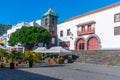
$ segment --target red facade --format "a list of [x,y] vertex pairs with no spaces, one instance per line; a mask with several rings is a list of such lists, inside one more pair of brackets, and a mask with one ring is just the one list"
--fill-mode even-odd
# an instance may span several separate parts
[[93,21],[89,21],[89,22],[82,23],[77,25],[78,28],[77,33],[78,36],[85,35],[94,34],[95,32],[95,23],[97,22]]
[[[96,35],[95,34],[95,23],[97,22],[93,21],[89,21],[89,22],[82,23],[77,25],[78,29],[77,32],[77,36],[82,36],[87,35],[90,37],[87,38],[83,38],[85,37],[78,39],[78,41],[76,43],[76,49],[79,50],[98,50],[99,46],[99,41]],[[92,35],[92,36],[89,35],[93,34]]]
[[95,33],[95,29],[92,29],[88,31],[79,31],[78,29],[77,34],[79,36],[83,35],[94,34]]
[[97,38],[93,37],[89,39],[88,42],[87,47],[88,45],[87,49],[90,50],[98,50],[98,46],[99,44]]
[[99,48],[99,40],[95,37],[90,37],[88,40],[81,38],[77,40],[76,45],[76,50],[98,50]]
[[77,50],[84,50],[85,46],[84,47],[85,43],[84,38],[83,40],[82,38],[78,40],[77,43],[77,48],[76,46]]

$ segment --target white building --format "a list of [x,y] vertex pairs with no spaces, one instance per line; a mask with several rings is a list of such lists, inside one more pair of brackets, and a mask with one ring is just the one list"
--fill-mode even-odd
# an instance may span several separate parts
[[65,21],[57,25],[58,43],[58,45],[60,45],[64,47],[69,48],[71,50],[91,50],[108,49],[120,49],[120,3],[117,3],[112,5],[89,12],[88,13],[77,16],[76,16]]
[[7,34],[6,38],[7,40],[6,39],[7,43],[6,41],[6,47],[9,47],[8,42],[9,39],[12,33],[16,31],[16,30],[21,28],[23,26],[27,26],[27,27],[31,26],[35,26],[40,27],[42,24],[41,20],[35,20],[37,21],[27,22],[22,22],[15,25],[13,25],[11,29],[7,30]]

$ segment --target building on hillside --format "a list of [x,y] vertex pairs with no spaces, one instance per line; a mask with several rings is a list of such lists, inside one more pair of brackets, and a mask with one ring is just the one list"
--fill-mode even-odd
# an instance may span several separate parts
[[119,3],[113,4],[112,5],[89,12],[88,13],[77,16],[76,16],[65,21],[57,25],[58,42],[58,46],[59,45],[63,47],[67,48],[71,50],[92,50],[109,49],[120,49],[120,1]]

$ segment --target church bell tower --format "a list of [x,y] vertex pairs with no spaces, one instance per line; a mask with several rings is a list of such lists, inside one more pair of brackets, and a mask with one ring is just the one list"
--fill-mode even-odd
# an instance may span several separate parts
[[48,44],[48,48],[52,47],[53,46],[57,46],[57,21],[58,15],[50,8],[43,16],[43,23],[44,21],[43,25],[45,29],[46,29],[51,33],[52,37],[52,41]]

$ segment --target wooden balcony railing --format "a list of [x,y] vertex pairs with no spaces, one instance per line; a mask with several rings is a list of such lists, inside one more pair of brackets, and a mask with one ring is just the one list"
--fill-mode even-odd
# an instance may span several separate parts
[[79,31],[78,29],[77,34],[79,36],[83,35],[94,34],[95,33],[95,29],[88,31]]

